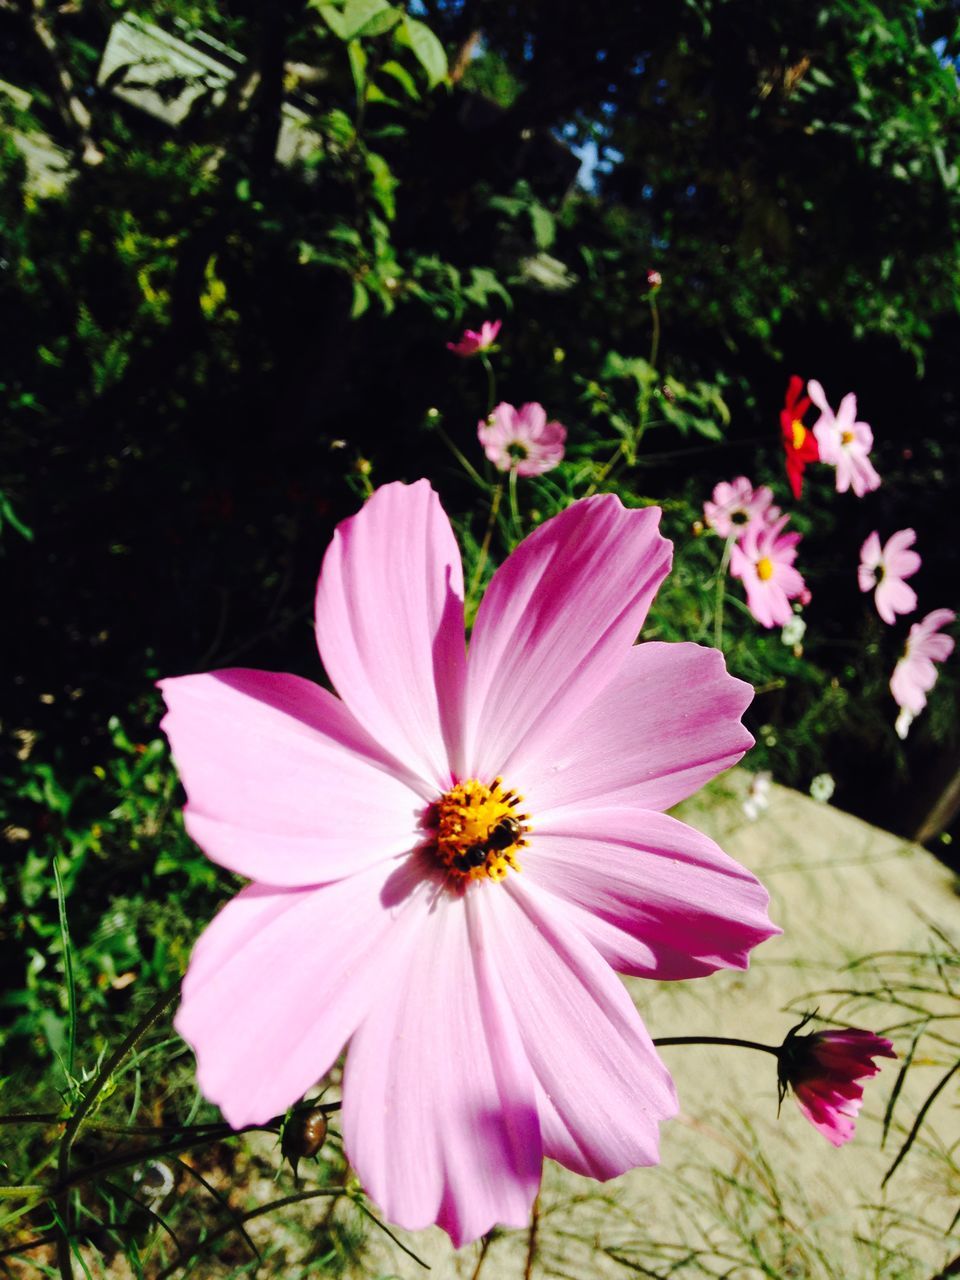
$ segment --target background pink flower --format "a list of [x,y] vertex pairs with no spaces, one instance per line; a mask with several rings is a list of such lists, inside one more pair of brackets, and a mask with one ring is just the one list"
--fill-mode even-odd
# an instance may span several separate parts
[[890,682],[891,693],[900,707],[916,716],[925,706],[928,694],[936,682],[938,674],[935,663],[945,661],[954,650],[954,638],[939,633],[940,629],[953,623],[956,616],[952,610],[943,608],[932,611],[922,621],[911,626],[903,655],[897,663]]
[[167,730],[187,793],[186,827],[212,859],[254,881],[219,913],[194,949],[175,1026],[197,1051],[199,1086],[234,1126],[265,1120],[289,1107],[329,1071],[348,1040],[342,1119],[345,1148],[364,1185],[390,1219],[414,1230],[437,1221],[461,1245],[500,1223],[525,1224],[539,1183],[543,1155],[603,1180],[658,1158],[658,1124],[678,1110],[672,1082],[615,971],[672,980],[747,965],[750,949],[773,932],[763,886],[705,836],[662,813],[740,758],[751,739],[739,720],[753,690],[727,674],[719,652],[690,644],[632,644],[671,559],[656,509],[628,510],[611,494],[579,501],[532,533],[495,573],[480,607],[466,656],[461,563],[452,530],[428,483],[381,487],[357,515],[340,524],[325,557],[317,594],[316,635],[327,673],[340,697],[297,676],[238,669],[163,681]]
[[502,325],[500,320],[483,322],[479,332],[467,329],[456,343],[450,342],[446,344],[449,350],[462,357],[469,357],[490,349],[495,342]]
[[890,1041],[865,1030],[847,1028],[789,1037],[780,1052],[779,1069],[781,1096],[791,1087],[801,1110],[813,1126],[835,1146],[843,1145],[854,1136],[856,1118],[862,1105],[863,1087],[858,1081],[878,1074],[880,1069],[872,1060],[878,1056],[893,1058],[897,1056]]
[[478,424],[478,437],[488,459],[501,471],[515,470],[519,476],[539,475],[553,469],[562,461],[567,432],[565,427],[557,421],[548,421],[544,406],[535,402],[522,405],[519,410],[503,401],[495,407],[489,416]]
[[721,537],[726,538],[732,534],[740,539],[751,521],[770,522],[779,515],[779,510],[772,506],[773,494],[769,487],[761,486],[755,489],[748,477],[740,476],[729,482],[719,482],[713,490],[712,499],[704,503],[704,521]]
[[730,574],[743,582],[746,591],[748,607],[756,620],[766,627],[782,626],[794,616],[789,600],[803,596],[806,589],[802,575],[793,567],[801,534],[782,532],[789,518],[786,514],[768,526],[756,520],[748,525],[742,538],[731,549]]
[[812,428],[819,448],[820,461],[836,467],[836,492],[846,492],[851,487],[858,498],[879,487],[881,481],[868,456],[873,444],[873,434],[868,424],[856,421],[857,403],[855,393],[845,395],[836,414],[827,402],[823,388],[819,382],[812,380],[808,383],[808,395],[822,413]]
[[909,614],[916,608],[917,598],[913,589],[906,584],[904,579],[913,575],[920,568],[921,558],[917,552],[910,549],[917,538],[913,529],[904,529],[893,534],[882,548],[876,530],[863,543],[858,571],[858,581],[861,592],[867,592],[875,588],[875,605],[880,616],[887,624],[894,624],[897,614]]

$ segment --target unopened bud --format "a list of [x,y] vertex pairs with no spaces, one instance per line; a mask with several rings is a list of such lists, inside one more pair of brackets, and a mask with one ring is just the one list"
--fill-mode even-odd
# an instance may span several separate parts
[[326,1111],[320,1107],[312,1107],[292,1114],[284,1126],[281,1141],[282,1154],[291,1162],[295,1177],[300,1159],[313,1157],[319,1152],[326,1138],[327,1128]]
[[662,277],[660,272],[654,269],[649,269],[646,274],[646,279],[648,287],[651,291],[656,291],[662,286]]

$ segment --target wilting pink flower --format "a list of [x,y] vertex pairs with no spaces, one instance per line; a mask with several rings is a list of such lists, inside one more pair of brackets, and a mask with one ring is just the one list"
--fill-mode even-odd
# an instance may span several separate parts
[[778,1064],[781,1098],[791,1088],[801,1110],[814,1127],[838,1148],[854,1136],[855,1120],[862,1105],[863,1087],[858,1081],[878,1074],[880,1068],[872,1060],[878,1056],[893,1058],[897,1056],[890,1041],[865,1030],[847,1028],[800,1035],[791,1032],[781,1049]]
[[457,343],[447,342],[447,348],[454,353],[462,357],[469,357],[491,349],[499,333],[502,324],[500,320],[483,322],[479,332],[467,328]]
[[758,622],[767,628],[784,625],[794,616],[789,600],[803,596],[806,587],[801,574],[793,567],[801,534],[782,532],[789,517],[784,515],[768,526],[753,520],[747,527],[745,534],[732,548],[730,562],[730,575],[741,579],[746,591],[748,608]]
[[877,532],[873,531],[863,543],[858,571],[858,581],[861,592],[869,592],[875,588],[875,605],[880,616],[887,624],[894,624],[897,614],[909,614],[916,608],[917,598],[913,589],[903,580],[917,572],[921,564],[921,556],[911,548],[916,539],[913,529],[904,529],[893,534],[882,548]]
[[779,515],[779,510],[772,506],[773,494],[769,487],[763,486],[754,489],[748,477],[740,476],[729,482],[719,482],[713,490],[712,499],[704,502],[704,521],[721,537],[726,538],[732,535],[739,539],[753,520],[761,524],[771,522]]
[[927,701],[927,695],[936,682],[938,673],[934,663],[945,661],[953,651],[955,642],[951,636],[939,634],[940,629],[953,623],[956,616],[952,610],[941,608],[931,612],[922,621],[911,626],[903,655],[897,663],[890,682],[890,689],[897,704],[914,717],[921,712]]
[[501,471],[515,470],[519,476],[539,475],[553,469],[562,461],[567,432],[565,427],[557,421],[548,421],[545,409],[541,404],[535,402],[522,405],[519,410],[507,403],[499,403],[488,417],[478,423],[478,437],[488,459]]
[[601,1180],[658,1160],[658,1123],[678,1110],[672,1082],[615,971],[674,980],[747,965],[749,950],[773,932],[763,886],[708,838],[663,812],[740,758],[751,739],[739,720],[753,690],[727,674],[720,653],[694,644],[632,643],[671,561],[656,509],[627,510],[613,494],[579,501],[532,532],[493,576],[465,651],[462,569],[452,530],[429,484],[383,486],[337,531],[325,557],[317,593],[316,632],[324,666],[340,697],[298,676],[236,669],[163,681],[167,730],[187,793],[186,828],[212,859],[254,881],[220,912],[194,949],[175,1026],[197,1051],[199,1086],[234,1126],[264,1121],[290,1106],[330,1070],[348,1040],[341,1127],[349,1160],[388,1218],[414,1230],[438,1221],[459,1245],[502,1223],[519,1226],[528,1219],[545,1155]]
[[827,400],[820,382],[812,380],[808,384],[808,394],[822,414],[812,428],[819,448],[820,461],[836,467],[836,492],[845,492],[851,487],[858,498],[879,487],[881,481],[868,456],[873,444],[872,429],[865,423],[856,421],[857,403],[855,393],[845,394],[835,415]]

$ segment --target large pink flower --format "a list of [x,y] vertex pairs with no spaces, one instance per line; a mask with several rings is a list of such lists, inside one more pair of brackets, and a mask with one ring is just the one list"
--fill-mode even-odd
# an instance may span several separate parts
[[845,394],[835,415],[827,400],[824,390],[818,381],[812,380],[808,383],[808,394],[822,414],[813,427],[821,461],[836,468],[836,492],[846,492],[851,487],[858,498],[879,487],[881,481],[868,456],[873,444],[873,434],[868,424],[856,421],[857,401],[854,393]]
[[489,350],[493,347],[502,325],[502,321],[483,321],[480,331],[466,329],[457,343],[451,342],[446,343],[448,349],[455,354],[462,357],[469,357]]
[[658,979],[680,979],[747,964],[750,949],[772,933],[763,886],[706,837],[662,812],[739,759],[751,740],[739,720],[752,690],[727,674],[718,652],[691,644],[632,644],[671,559],[656,509],[628,510],[611,494],[579,501],[532,533],[492,577],[465,654],[462,565],[449,523],[427,481],[378,489],[358,514],[340,525],[326,554],[317,594],[316,631],[322,658],[339,697],[297,676],[238,669],[165,680],[166,730],[187,791],[186,828],[213,860],[254,881],[220,912],[195,946],[175,1026],[197,1052],[200,1087],[234,1126],[265,1120],[294,1103],[327,1073],[349,1040],[343,1088],[343,1140],[362,1182],[390,1219],[414,1230],[438,1221],[459,1245],[500,1224],[526,1222],[546,1155],[581,1173],[604,1179],[658,1160],[658,1123],[678,1110],[672,1082],[615,970]]
[[748,608],[758,622],[769,628],[786,624],[794,615],[789,600],[802,597],[806,590],[804,580],[794,565],[801,534],[782,532],[789,518],[785,515],[768,525],[758,521],[751,521],[740,541],[732,547],[730,562],[730,575],[741,579],[746,591]]
[[721,537],[726,538],[732,535],[740,539],[751,522],[756,521],[762,524],[772,522],[779,514],[779,510],[772,506],[773,494],[769,487],[761,486],[755,489],[748,477],[738,476],[731,482],[719,482],[713,490],[712,499],[704,502],[704,521]]
[[862,1105],[863,1086],[857,1081],[877,1075],[880,1069],[873,1060],[876,1056],[896,1058],[891,1042],[868,1031],[854,1028],[788,1036],[780,1052],[779,1071],[781,1096],[791,1087],[801,1110],[813,1126],[835,1146],[840,1147],[854,1136],[856,1118]]
[[926,705],[927,695],[936,682],[938,673],[934,663],[946,661],[954,649],[954,638],[939,633],[940,629],[953,623],[957,617],[952,610],[941,608],[931,612],[922,621],[911,626],[904,653],[897,663],[890,682],[890,689],[897,704],[914,718]]
[[563,459],[567,430],[560,422],[548,421],[544,406],[535,402],[522,405],[519,410],[503,401],[495,407],[489,416],[478,423],[478,436],[488,459],[501,471],[516,470],[518,475],[527,476],[542,474],[556,467]]
[[869,592],[875,588],[875,605],[880,616],[887,624],[894,624],[897,614],[910,614],[917,606],[917,596],[904,580],[917,572],[921,564],[921,556],[911,548],[916,539],[913,529],[904,529],[893,534],[882,548],[876,530],[863,543],[858,571],[858,581],[861,592]]

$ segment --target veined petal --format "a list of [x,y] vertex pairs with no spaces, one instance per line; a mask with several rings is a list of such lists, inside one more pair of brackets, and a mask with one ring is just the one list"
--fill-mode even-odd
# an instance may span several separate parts
[[486,894],[482,904],[489,941],[535,1077],[544,1153],[577,1172],[605,1180],[633,1167],[658,1163],[660,1122],[678,1113],[676,1095],[670,1075],[660,1059],[624,986],[591,944],[580,933],[575,919],[555,900],[521,883],[523,877],[511,877],[500,894]]
[[629,808],[597,808],[580,812],[560,811],[538,826],[522,856],[524,879],[577,908],[575,923],[617,971],[663,980],[697,977],[722,967],[747,968],[751,949],[779,931],[768,917],[769,895],[757,879],[702,833],[666,815]]
[[262,1122],[285,1110],[330,1069],[347,1040],[382,991],[384,975],[394,971],[402,957],[411,923],[426,915],[428,885],[408,868],[393,872],[375,868],[332,884],[298,891],[251,884],[221,910],[198,941],[183,985],[183,999],[173,1025],[197,1053],[199,1085],[205,1097],[218,1104],[233,1127]]
[[502,891],[491,883],[458,897],[442,891],[435,899],[405,962],[384,982],[379,999],[352,1040],[345,1073],[343,1122],[346,1150],[365,1187],[390,1220],[414,1231],[436,1222],[450,1234],[456,1247],[476,1238],[496,1224],[525,1226],[539,1184],[542,1155],[533,1076],[512,1018],[498,989],[501,978],[492,972],[493,956],[477,914],[477,899]]
[[477,776],[522,770],[524,763],[550,751],[555,737],[580,715],[617,673],[644,620],[649,604],[670,566],[671,544],[658,534],[659,509],[627,510],[614,495],[602,495],[575,503],[533,532],[495,573],[479,609],[470,646],[467,703],[467,773]]
[[586,802],[609,805],[629,803],[654,811],[669,808],[700,788],[715,775],[735,764],[754,741],[739,720],[754,695],[750,685],[727,674],[722,655],[715,649],[687,643],[648,642],[631,647],[616,677],[578,719],[561,731],[542,760],[532,763],[523,782],[524,802],[539,826],[548,810],[579,806]]
[[425,799],[413,789],[419,782],[373,743],[342,702],[325,690],[297,676],[242,669],[232,669],[165,680],[159,683],[169,710],[163,722],[188,798],[184,820],[189,833],[213,860],[242,875],[271,885],[302,886],[348,876],[375,862],[409,851],[418,841],[417,820]]
[[393,754],[442,790],[458,767],[465,660],[462,565],[450,524],[427,480],[412,485],[390,484],[378,489],[358,514],[340,523],[324,558],[316,599],[317,640],[326,671],[343,700],[371,735]]

